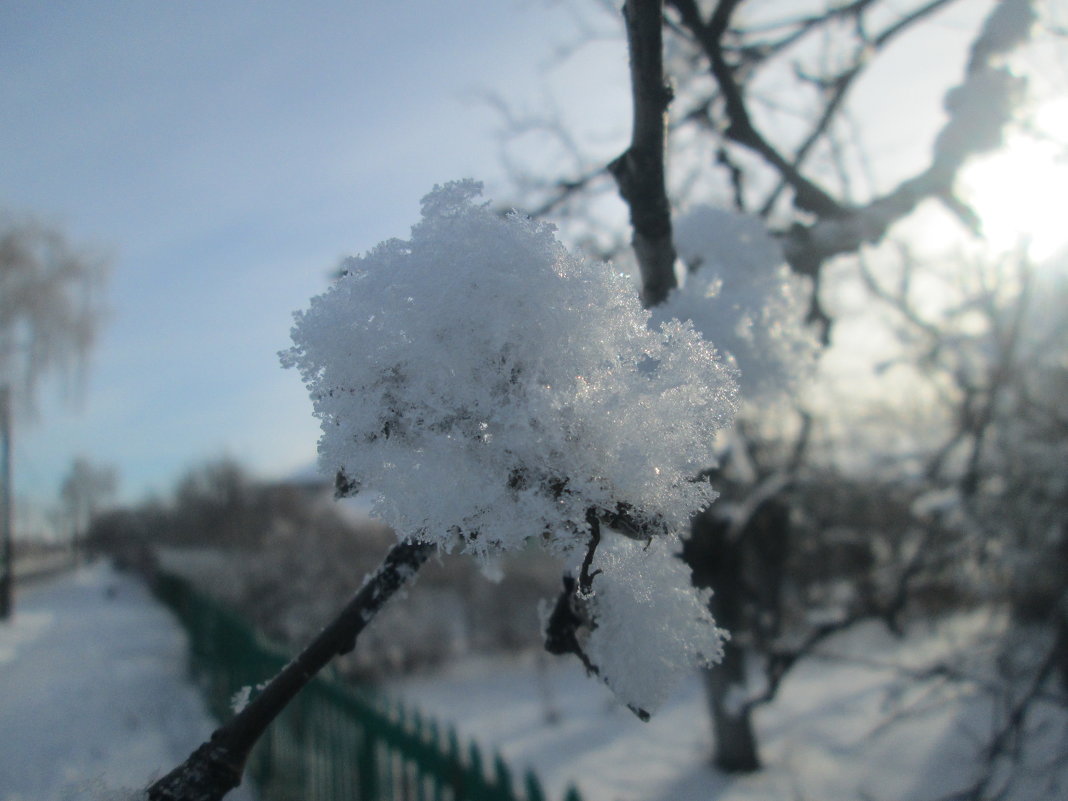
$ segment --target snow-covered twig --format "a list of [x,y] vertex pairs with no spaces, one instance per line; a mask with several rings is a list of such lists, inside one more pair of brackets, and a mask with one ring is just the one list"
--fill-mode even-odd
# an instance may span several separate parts
[[147,789],[148,801],[217,801],[240,784],[248,755],[267,727],[296,695],[336,656],[351,651],[359,634],[396,592],[412,578],[436,548],[432,545],[414,540],[405,540],[393,546],[381,564],[333,621],[246,706],[228,722],[219,728],[180,765]]

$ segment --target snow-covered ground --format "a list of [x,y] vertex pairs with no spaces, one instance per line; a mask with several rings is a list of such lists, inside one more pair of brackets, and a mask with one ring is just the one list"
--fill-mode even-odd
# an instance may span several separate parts
[[[173,618],[151,598],[141,582],[98,563],[18,591],[14,620],[0,624],[0,801],[62,801],[114,797],[109,790],[139,787],[178,764],[214,727],[195,688],[186,679],[185,637]],[[234,793],[233,799],[250,799],[249,793]]]
[[[576,784],[587,801],[932,801],[968,783],[974,775],[976,757],[991,731],[991,702],[975,683],[905,680],[902,669],[944,661],[963,672],[979,674],[1000,638],[997,622],[977,613],[938,627],[921,628],[899,642],[874,625],[831,640],[822,656],[801,664],[788,678],[777,701],[756,715],[766,770],[750,776],[728,777],[707,767],[712,741],[702,690],[696,677],[681,687],[647,725],[640,722],[573,661],[534,654],[508,659],[467,660],[434,675],[399,680],[386,688],[424,713],[479,741],[489,753],[498,749],[515,770],[534,768],[552,799],[561,799],[569,784]],[[15,620],[0,625],[0,801],[56,801],[116,799],[103,788],[138,787],[181,761],[213,728],[197,692],[185,678],[185,638],[175,622],[138,581],[99,564],[43,582],[19,593]],[[1063,758],[1067,722],[1062,708],[1037,721],[1048,740],[1008,799],[1038,801],[1068,798],[1068,765]],[[233,799],[250,798],[240,790]]]
[[[754,775],[729,777],[708,767],[713,742],[701,684],[695,676],[647,724],[616,703],[600,683],[587,678],[576,662],[533,655],[515,660],[481,660],[457,664],[447,673],[396,682],[390,691],[416,708],[443,721],[456,721],[459,732],[500,753],[516,770],[532,767],[556,800],[574,783],[587,801],[847,801],[931,801],[968,785],[975,776],[977,755],[991,730],[991,703],[975,684],[931,680],[920,684],[903,678],[902,668],[917,667],[964,652],[976,653],[986,642],[993,623],[983,614],[960,617],[944,627],[920,629],[902,643],[874,624],[832,640],[824,655],[799,665],[787,679],[776,702],[755,716],[766,769]],[[1007,798],[1031,801],[1068,798],[1068,765],[1053,763],[1065,742],[1064,710],[1042,722],[1047,739],[1025,775]]]

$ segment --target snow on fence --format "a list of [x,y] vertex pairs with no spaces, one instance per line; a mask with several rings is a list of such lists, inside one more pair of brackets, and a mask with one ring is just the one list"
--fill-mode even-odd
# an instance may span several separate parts
[[[490,765],[474,742],[463,747],[454,729],[442,730],[436,723],[332,679],[319,677],[304,689],[270,727],[252,754],[246,772],[264,801],[288,801],[297,797],[306,801],[547,801],[537,776],[527,771],[518,790],[510,770],[498,754]],[[221,719],[229,716],[235,695],[275,674],[289,659],[281,649],[264,638],[232,611],[195,590],[187,580],[170,574],[159,574],[154,587],[156,595],[174,611],[189,634],[191,671],[206,695],[212,714]],[[563,801],[582,801],[576,789],[571,788]]]

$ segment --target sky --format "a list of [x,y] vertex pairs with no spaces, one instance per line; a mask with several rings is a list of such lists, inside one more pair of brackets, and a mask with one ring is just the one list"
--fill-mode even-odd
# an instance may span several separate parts
[[[318,428],[297,373],[280,369],[276,352],[287,346],[293,312],[324,289],[341,257],[365,251],[383,239],[406,235],[418,216],[419,200],[437,183],[469,176],[492,182],[501,175],[494,129],[497,117],[483,97],[490,91],[522,100],[542,92],[543,71],[571,18],[565,8],[520,0],[465,0],[461,2],[272,2],[154,3],[87,0],[47,3],[16,1],[0,3],[0,204],[58,223],[76,243],[103,249],[112,256],[106,323],[90,361],[82,402],[72,405],[46,385],[37,422],[19,427],[14,450],[16,495],[51,500],[75,455],[117,468],[123,499],[166,492],[178,474],[210,458],[233,457],[263,476],[282,476],[314,461]],[[626,85],[614,102],[625,111]]]
[[[496,133],[500,121],[484,98],[494,92],[520,108],[537,106],[548,91],[565,114],[580,116],[622,150],[630,115],[625,50],[618,39],[586,48],[564,68],[546,72],[558,45],[574,38],[577,25],[567,3],[514,0],[318,1],[299,4],[259,0],[217,0],[211,3],[148,3],[135,0],[4,0],[0,13],[0,206],[40,216],[64,229],[73,241],[111,254],[107,319],[90,361],[81,402],[71,404],[55,384],[45,386],[38,420],[18,427],[13,451],[16,495],[32,505],[55,502],[61,481],[76,455],[117,470],[122,501],[166,494],[181,473],[210,459],[231,457],[265,478],[288,476],[314,462],[319,429],[298,374],[281,369],[276,353],[288,345],[292,313],[325,288],[340,259],[406,233],[418,216],[419,200],[436,183],[472,176],[505,193]],[[958,68],[963,55],[943,43],[965,40],[973,24],[940,21],[926,44],[878,67],[898,101],[880,100],[864,114],[882,114],[899,139],[884,146],[922,155],[930,137],[916,134],[917,117],[901,127],[901,103],[915,108],[918,95],[936,112],[940,91],[927,79],[902,87],[902,65],[926,75],[934,61]],[[966,0],[965,23],[990,4]]]

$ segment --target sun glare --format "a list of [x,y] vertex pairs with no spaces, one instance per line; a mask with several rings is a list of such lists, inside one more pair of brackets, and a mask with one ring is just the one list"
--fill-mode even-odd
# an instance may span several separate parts
[[1026,244],[1033,260],[1042,261],[1068,245],[1068,99],[1046,104],[1035,114],[1035,127],[1046,135],[1043,139],[1021,134],[1014,135],[1001,150],[968,166],[962,175],[961,194],[977,213],[982,223],[984,235],[993,248],[1003,250]]

